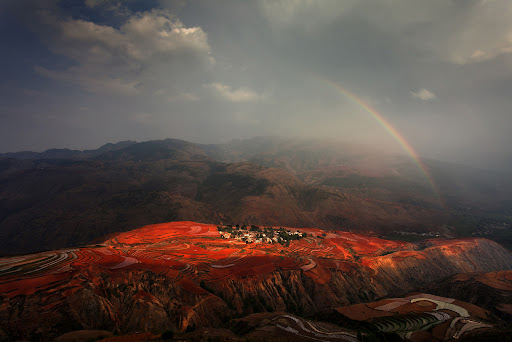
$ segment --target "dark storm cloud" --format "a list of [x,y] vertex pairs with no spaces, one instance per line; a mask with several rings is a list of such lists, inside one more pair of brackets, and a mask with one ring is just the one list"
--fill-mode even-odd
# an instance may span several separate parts
[[506,0],[456,1],[416,1],[294,0],[241,2],[237,1],[137,1],[88,0],[65,2],[9,2],[2,4],[2,46],[6,52],[0,58],[2,73],[0,107],[2,150],[41,149],[58,146],[85,148],[125,139],[145,140],[172,137],[201,142],[219,142],[232,138],[262,135],[299,135],[339,138],[400,148],[397,144],[371,116],[333,88],[330,81],[343,86],[384,115],[422,155],[491,167],[505,167],[512,159],[508,151],[511,140],[508,130],[512,125],[510,90],[512,83],[512,5]]

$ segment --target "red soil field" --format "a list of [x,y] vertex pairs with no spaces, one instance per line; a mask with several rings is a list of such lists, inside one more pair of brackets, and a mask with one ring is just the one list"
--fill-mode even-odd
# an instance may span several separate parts
[[[206,291],[199,286],[200,281],[214,281],[230,277],[257,276],[268,274],[277,269],[302,269],[304,274],[320,284],[330,281],[331,269],[352,272],[362,267],[371,269],[382,263],[393,264],[407,258],[425,258],[415,245],[406,242],[392,241],[346,232],[331,231],[327,232],[316,228],[285,228],[293,232],[307,233],[308,237],[290,241],[289,246],[267,243],[246,243],[232,239],[224,239],[214,225],[186,221],[150,225],[111,237],[102,244],[66,250],[61,250],[8,258],[0,258],[0,294],[11,297],[20,294],[31,294],[39,290],[55,286],[61,281],[68,279],[76,272],[93,272],[98,268],[115,276],[129,270],[146,270],[172,279],[189,292],[202,294]],[[477,279],[498,288],[511,289],[512,272],[498,272],[481,276]],[[476,239],[445,240],[429,240],[430,245],[439,247],[445,253],[456,253],[462,245],[478,243]]]

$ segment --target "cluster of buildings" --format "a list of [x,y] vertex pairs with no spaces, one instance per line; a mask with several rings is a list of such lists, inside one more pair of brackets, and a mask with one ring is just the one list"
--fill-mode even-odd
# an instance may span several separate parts
[[439,237],[442,235],[438,232],[431,232],[433,231],[419,233],[419,232],[400,231],[395,231],[393,232],[399,235],[413,235],[417,236],[434,237]]
[[220,231],[221,237],[225,239],[234,239],[238,241],[242,241],[248,243],[279,243],[283,244],[290,240],[297,240],[303,238],[304,234],[297,231],[293,232],[284,230],[278,230],[274,231],[273,229],[267,232],[263,231],[244,230],[240,230]]
[[[222,232],[220,237],[227,239],[234,239],[238,241],[243,241],[247,243],[277,243],[279,238],[274,236],[273,238],[268,237],[264,234],[259,233],[255,234],[251,232],[247,232],[243,233],[240,235],[236,235],[233,233],[226,232]],[[259,235],[263,235],[260,238]]]

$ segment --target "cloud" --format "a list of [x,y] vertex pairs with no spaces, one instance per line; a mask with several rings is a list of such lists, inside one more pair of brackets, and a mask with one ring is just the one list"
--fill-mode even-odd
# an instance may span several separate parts
[[411,90],[410,94],[415,98],[417,98],[422,100],[427,101],[431,100],[436,99],[436,95],[428,90],[424,88],[422,88],[416,92],[412,92]]
[[485,51],[480,50],[476,50],[469,56],[454,56],[453,63],[461,65],[471,63],[476,63],[491,60],[499,56],[512,53],[512,36],[508,44],[502,44],[498,46],[491,47]]
[[147,12],[133,14],[117,28],[80,19],[62,19],[47,11],[40,14],[40,18],[45,25],[53,28],[53,34],[47,41],[52,52],[68,57],[76,64],[64,70],[50,70],[37,65],[35,71],[41,75],[57,80],[65,81],[82,86],[86,90],[92,92],[113,92],[119,94],[133,94],[157,79],[161,82],[166,78],[161,75],[163,67],[168,72],[197,72],[197,70],[208,70],[214,63],[206,33],[199,27],[187,27],[179,20],[164,10],[154,10]]
[[214,90],[216,94],[220,95],[223,98],[231,102],[248,102],[262,100],[263,96],[256,93],[248,88],[244,87],[239,88],[233,91],[230,86],[220,83],[212,83],[206,86]]
[[418,42],[426,46],[443,60],[453,64],[460,65],[472,64],[492,60],[503,55],[508,55],[512,53],[512,1],[500,1],[479,0],[475,1],[461,2],[460,6],[446,5],[444,11],[438,11],[438,18],[432,17],[432,22],[428,29],[423,30],[418,37]]
[[185,27],[178,19],[174,19],[167,13],[163,11],[153,10],[154,11],[135,15],[128,20],[120,29],[121,33],[126,37],[127,41],[125,46],[127,54],[131,57],[138,60],[145,60],[157,57],[165,58],[180,57],[184,56],[202,59],[205,64],[215,63],[210,54],[210,47],[208,43],[206,33],[199,27]]
[[261,12],[274,30],[294,33],[321,31],[332,26],[347,24],[349,29],[357,29],[357,25],[362,24],[365,28],[391,39],[397,39],[422,53],[451,64],[462,65],[488,61],[504,55],[512,54],[512,2],[504,0],[447,1],[443,0],[397,0],[387,1],[347,0],[343,1],[335,0],[318,1],[310,0],[260,0]]

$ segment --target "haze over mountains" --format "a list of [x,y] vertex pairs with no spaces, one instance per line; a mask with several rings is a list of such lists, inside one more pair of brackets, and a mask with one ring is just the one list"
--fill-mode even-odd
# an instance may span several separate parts
[[442,198],[410,157],[390,154],[370,148],[330,141],[262,137],[247,140],[235,140],[227,144],[205,145],[173,139],[139,142],[127,141],[105,145],[96,150],[81,151],[54,149],[40,153],[24,152],[0,155],[0,252],[5,253],[23,253],[87,243],[115,232],[126,231],[143,225],[176,220],[190,220],[209,223],[233,223],[349,230],[411,239],[420,238],[422,234],[446,236],[486,236],[510,246],[511,225],[510,198],[511,181],[507,174],[482,170],[425,159]]
[[69,3],[57,0],[29,1],[3,0],[0,9],[0,40],[5,52],[0,57],[0,152],[47,149],[55,146],[92,147],[103,143],[129,139],[141,141],[171,137],[202,143],[259,135],[343,138],[349,140],[397,149],[396,136],[408,142],[420,155],[483,167],[512,169],[510,97],[512,82],[510,62],[511,3],[506,0],[465,2],[406,0],[391,2],[325,0],[321,2],[305,0],[259,0],[252,2],[227,1],[220,4],[207,1],[184,2],[180,0],[79,0]]

